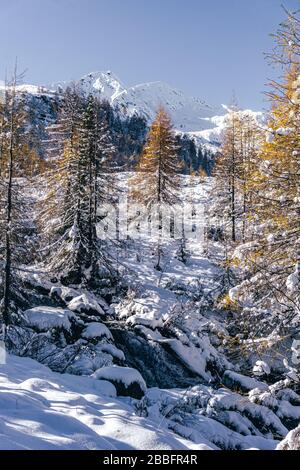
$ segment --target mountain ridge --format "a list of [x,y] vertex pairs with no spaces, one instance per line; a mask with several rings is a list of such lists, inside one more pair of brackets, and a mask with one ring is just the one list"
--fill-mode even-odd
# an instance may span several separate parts
[[[116,74],[108,70],[91,72],[74,81],[62,81],[43,86],[27,84],[17,86],[19,90],[34,95],[51,95],[62,91],[73,83],[87,94],[91,93],[107,100],[118,113],[125,118],[136,115],[145,118],[149,124],[154,118],[160,104],[168,110],[175,129],[178,134],[186,135],[193,140],[197,146],[202,145],[215,152],[220,143],[220,138],[224,127],[225,117],[229,110],[228,106],[222,105],[218,107],[210,106],[202,99],[189,96],[180,90],[162,81],[147,82],[127,87]],[[250,110],[241,111],[251,113],[261,123],[263,113]]]

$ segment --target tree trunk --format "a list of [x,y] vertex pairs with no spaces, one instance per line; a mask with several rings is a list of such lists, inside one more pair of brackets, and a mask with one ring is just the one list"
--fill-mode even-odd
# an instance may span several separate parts
[[8,176],[7,188],[6,203],[6,223],[5,246],[5,253],[4,276],[4,288],[2,314],[3,312],[3,318],[5,325],[8,325],[10,320],[10,314],[9,309],[10,305],[11,271],[11,233],[12,211],[12,192],[13,170],[13,160],[14,154],[13,149],[14,127],[14,95],[15,91],[13,90],[11,106],[10,127],[9,161]]

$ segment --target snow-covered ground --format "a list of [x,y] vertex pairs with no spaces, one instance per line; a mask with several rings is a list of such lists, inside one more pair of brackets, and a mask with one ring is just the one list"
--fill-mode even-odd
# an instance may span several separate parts
[[[118,266],[123,284],[128,287],[127,295],[116,298],[110,307],[100,296],[79,288],[68,288],[43,278],[37,273],[26,277],[27,283],[44,294],[36,297],[45,301],[42,305],[34,305],[23,312],[19,325],[11,327],[8,334],[11,350],[6,362],[0,365],[0,449],[272,449],[300,422],[300,396],[293,390],[294,382],[290,377],[272,384],[263,381],[270,372],[270,367],[262,360],[252,358],[257,377],[242,374],[239,364],[230,361],[226,344],[230,335],[227,329],[226,313],[212,307],[212,300],[221,293],[223,270],[211,259],[207,258],[207,248],[199,238],[188,237],[186,246],[190,256],[185,264],[178,256],[178,240],[170,239],[163,242],[162,271],[156,270],[156,241],[146,233],[121,244],[111,244],[111,254]],[[202,207],[206,204],[209,179],[191,182],[185,176],[183,195],[187,202],[192,196],[195,213],[203,216]],[[120,185],[125,192],[128,173],[120,176]]]
[[6,364],[0,366],[0,449],[38,450],[51,449],[109,450],[120,449],[197,449],[208,448],[205,444],[197,444],[180,437],[163,427],[159,429],[154,421],[136,415],[129,399],[115,399],[115,389],[109,382],[87,377],[80,377],[52,372],[48,368],[29,358],[20,358],[9,354]]

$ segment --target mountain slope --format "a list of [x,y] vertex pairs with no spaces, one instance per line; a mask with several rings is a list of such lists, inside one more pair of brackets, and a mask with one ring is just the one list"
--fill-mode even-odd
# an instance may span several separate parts
[[[181,91],[172,87],[166,83],[159,81],[141,84],[131,87],[127,87],[120,81],[118,77],[108,70],[107,72],[96,72],[86,75],[74,83],[83,88],[86,93],[95,93],[108,100],[113,106],[117,108],[126,115],[138,114],[143,116],[150,122],[154,117],[157,109],[161,104],[168,109],[176,129],[183,131],[198,131],[211,126],[207,119],[213,116],[220,109],[215,109],[206,104],[203,100],[187,96]],[[69,83],[63,82],[52,85],[51,88],[56,89],[65,88]]]
[[[20,92],[27,93],[36,99],[55,99],[56,93],[62,92],[65,88],[73,83],[86,94],[94,94],[101,99],[105,99],[117,112],[119,116],[125,119],[137,116],[146,119],[147,123],[152,122],[160,104],[167,109],[171,117],[175,130],[181,137],[185,137],[194,142],[197,149],[203,148],[215,154],[219,146],[221,135],[224,128],[226,116],[229,111],[228,106],[212,107],[199,98],[187,96],[181,91],[161,81],[151,82],[128,87],[111,71],[101,72],[90,73],[73,82],[58,82],[47,86],[25,85],[17,86]],[[264,117],[263,113],[245,109],[242,113],[251,113],[259,124],[263,123]],[[4,87],[0,83],[0,95]]]

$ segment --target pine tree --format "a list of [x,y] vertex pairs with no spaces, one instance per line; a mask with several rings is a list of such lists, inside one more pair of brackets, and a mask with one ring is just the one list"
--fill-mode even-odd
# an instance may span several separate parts
[[158,111],[155,119],[151,126],[136,172],[130,183],[132,189],[131,194],[134,200],[145,205],[150,214],[154,206],[157,210],[158,220],[158,235],[157,258],[156,268],[161,271],[161,258],[162,252],[161,247],[163,222],[162,215],[163,205],[170,207],[179,202],[180,177],[180,173],[182,166],[178,156],[178,149],[170,118],[165,110],[161,107]]

